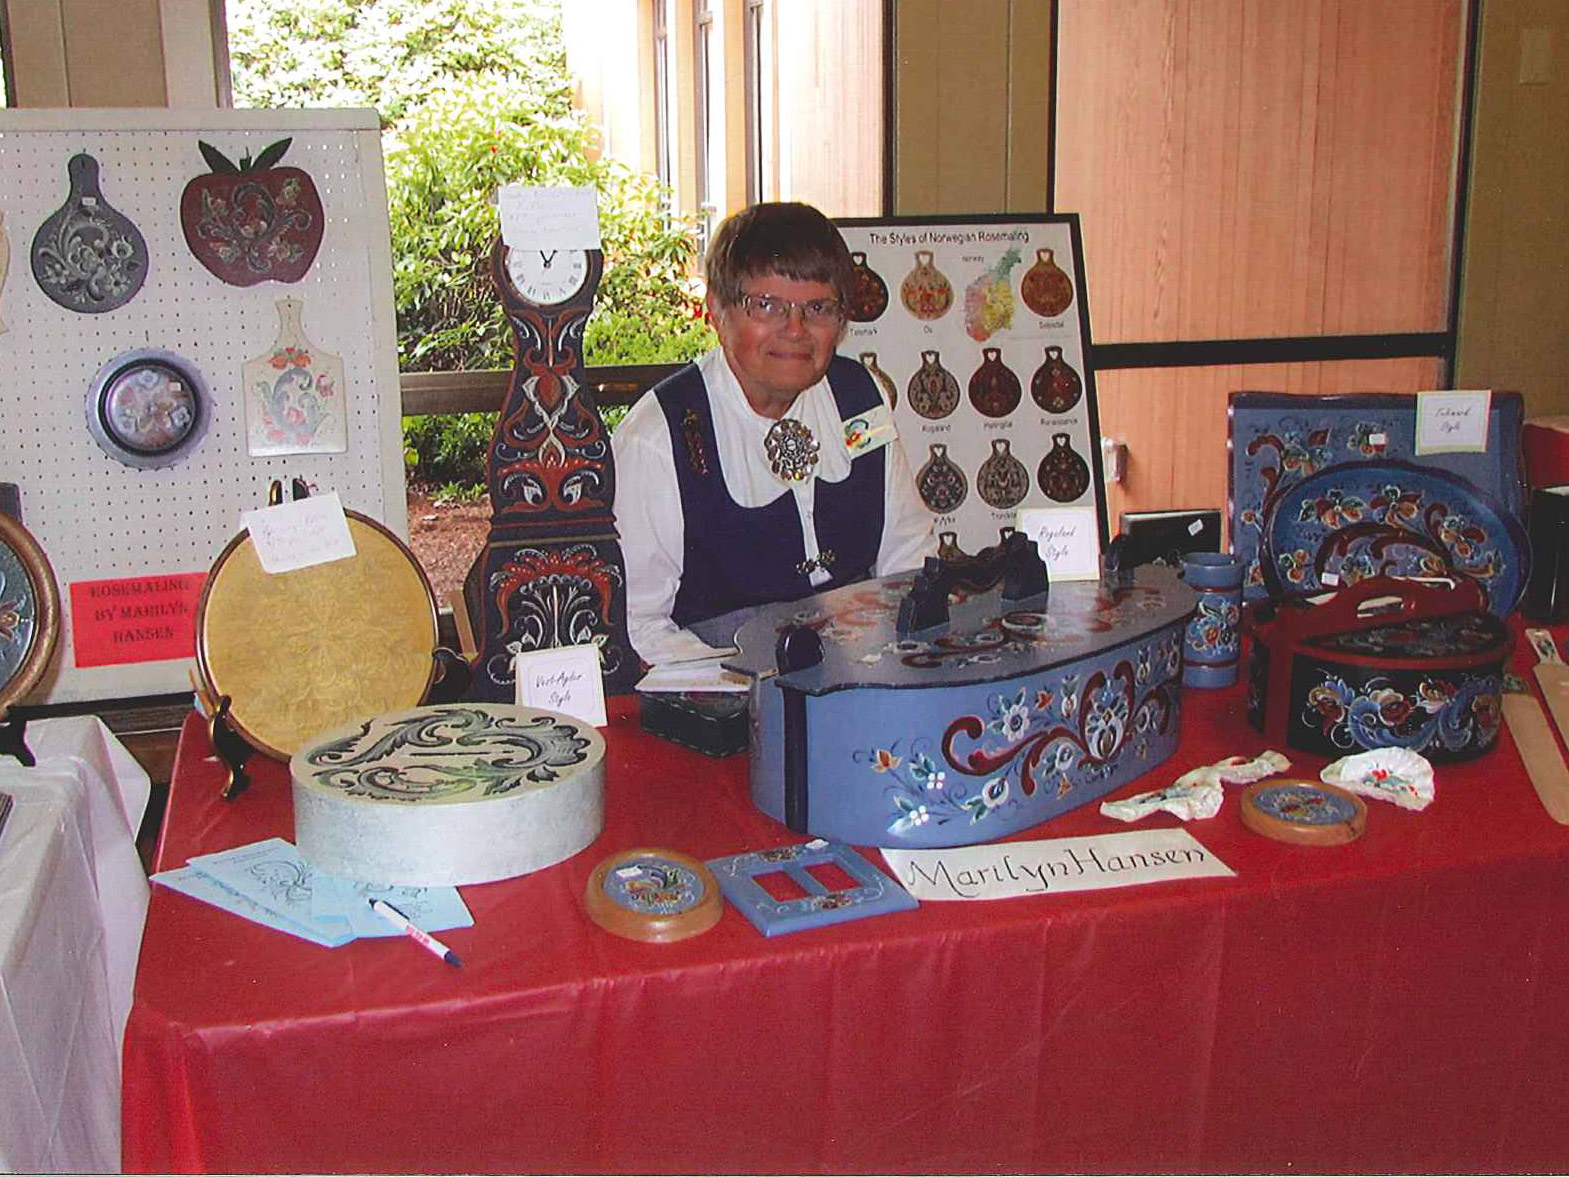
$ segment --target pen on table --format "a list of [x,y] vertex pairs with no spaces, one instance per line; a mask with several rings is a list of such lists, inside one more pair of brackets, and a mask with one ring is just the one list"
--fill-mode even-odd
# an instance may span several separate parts
[[395,907],[381,899],[372,899],[368,901],[372,910],[401,932],[410,937],[428,951],[455,967],[461,967],[462,961],[452,950],[417,926],[405,915]]

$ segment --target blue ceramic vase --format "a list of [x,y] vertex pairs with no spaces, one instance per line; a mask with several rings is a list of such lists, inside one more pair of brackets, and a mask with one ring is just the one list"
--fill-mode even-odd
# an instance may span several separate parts
[[1183,556],[1183,578],[1188,586],[1199,593],[1198,607],[1186,629],[1183,654],[1184,664],[1182,680],[1185,687],[1218,688],[1233,685],[1238,675],[1243,564],[1237,555],[1200,552]]

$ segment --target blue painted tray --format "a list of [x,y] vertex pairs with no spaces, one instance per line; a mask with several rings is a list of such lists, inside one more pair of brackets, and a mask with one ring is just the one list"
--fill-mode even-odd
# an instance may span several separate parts
[[1523,519],[1526,497],[1522,452],[1523,403],[1519,393],[1494,393],[1491,399],[1488,452],[1420,456],[1415,455],[1416,394],[1383,393],[1307,396],[1263,392],[1236,392],[1229,399],[1228,508],[1232,551],[1243,558],[1245,601],[1266,596],[1264,574],[1258,558],[1264,520],[1273,498],[1322,468],[1351,461],[1403,460],[1458,475],[1497,501],[1516,522]]
[[1489,610],[1502,618],[1512,612],[1525,590],[1530,568],[1529,541],[1518,520],[1463,477],[1404,461],[1368,461],[1325,467],[1273,497],[1264,524],[1260,563],[1266,588],[1272,596],[1345,587],[1376,575],[1441,577],[1458,574],[1476,581],[1484,592]]

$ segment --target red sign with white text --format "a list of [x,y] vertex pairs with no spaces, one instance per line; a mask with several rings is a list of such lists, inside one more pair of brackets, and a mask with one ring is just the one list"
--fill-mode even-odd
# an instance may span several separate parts
[[70,583],[71,629],[75,665],[79,668],[189,658],[195,655],[195,614],[206,572],[201,572]]

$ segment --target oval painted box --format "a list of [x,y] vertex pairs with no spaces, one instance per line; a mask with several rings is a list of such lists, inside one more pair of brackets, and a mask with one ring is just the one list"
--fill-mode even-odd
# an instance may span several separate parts
[[502,704],[456,703],[416,707],[372,718],[315,737],[290,760],[296,839],[301,854],[322,871],[359,881],[410,886],[468,885],[513,877],[546,867],[581,851],[597,838],[603,825],[604,740],[592,726],[554,712]]
[[[756,806],[799,832],[863,846],[932,847],[966,845],[1003,838],[1103,796],[1163,762],[1178,746],[1182,635],[1198,598],[1169,568],[1145,566],[1126,584],[1066,581],[1021,602],[1004,601],[998,588],[952,602],[948,624],[901,637],[896,629],[900,604],[914,580],[908,575],[864,582],[804,600],[765,607],[740,624],[735,640],[740,652],[725,664],[752,678],[751,791]],[[776,641],[796,625],[814,631],[824,646],[821,663],[777,674]]]
[[1515,642],[1502,620],[1485,610],[1481,590],[1473,581],[1458,577],[1451,588],[1380,576],[1324,598],[1295,598],[1262,609],[1254,629],[1249,676],[1248,717],[1270,742],[1331,758],[1374,748],[1401,747],[1418,751],[1434,762],[1467,760],[1492,748],[1500,731],[1502,675]]

